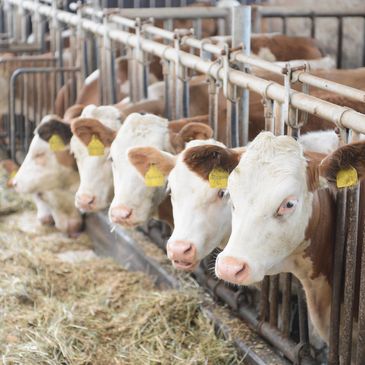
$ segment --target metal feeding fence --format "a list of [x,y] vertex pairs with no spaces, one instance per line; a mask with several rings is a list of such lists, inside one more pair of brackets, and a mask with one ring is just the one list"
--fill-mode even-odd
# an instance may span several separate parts
[[[148,97],[150,56],[161,59],[164,71],[166,115],[171,119],[189,116],[189,81],[192,74],[199,73],[207,76],[209,92],[209,121],[217,136],[218,124],[225,123],[227,139],[223,142],[232,147],[246,144],[249,138],[249,106],[250,92],[262,95],[265,108],[265,128],[277,134],[289,134],[297,137],[309,114],[334,123],[340,129],[342,141],[346,143],[357,139],[360,133],[365,133],[365,115],[308,94],[309,85],[329,91],[358,102],[365,102],[365,92],[314,76],[307,69],[305,64],[289,63],[284,67],[250,57],[251,21],[251,7],[227,8],[127,9],[110,12],[96,11],[87,6],[76,7],[76,15],[57,8],[55,3],[51,6],[32,1],[4,0],[3,5],[11,14],[5,14],[10,20],[19,9],[29,15],[33,25],[34,19],[47,24],[51,30],[51,48],[56,58],[56,73],[75,72],[76,68],[63,68],[63,56],[66,50],[61,35],[66,28],[70,32],[71,48],[74,53],[74,66],[80,69],[79,82],[97,67],[100,72],[100,102],[106,104],[116,102],[115,62],[120,56],[128,61],[129,77],[129,94],[133,102]],[[291,274],[268,277],[256,288],[233,288],[214,278],[209,272],[209,257],[193,274],[213,295],[227,303],[242,318],[246,321],[286,358],[295,364],[318,364],[310,336],[304,294],[297,280]],[[365,362],[364,344],[365,312],[365,249],[360,259],[356,260],[357,249],[358,218],[361,212],[359,205],[359,186],[338,190],[337,197],[337,215],[330,337],[328,364],[340,364],[351,364],[351,359],[359,365]],[[229,34],[230,44],[217,45],[206,39],[200,39],[206,18],[218,21],[220,35]],[[16,84],[18,78],[28,79],[36,72],[50,72],[48,67],[42,71],[32,68],[18,71],[12,76],[11,108],[13,112],[17,95]],[[283,84],[261,78],[248,72],[250,65],[282,76]],[[24,144],[24,133],[17,132],[15,118],[11,118],[9,133],[12,141],[12,157],[17,153],[17,140]],[[221,91],[226,98],[227,120],[218,120],[219,103],[218,96]],[[195,19],[187,29],[174,29],[174,19]],[[355,289],[356,270],[362,270],[360,289]],[[264,17],[277,14],[269,8],[260,14]],[[26,118],[24,128],[28,128],[29,114],[25,106]],[[353,337],[357,343],[356,352],[351,351]],[[292,87],[297,82],[302,91],[294,91]],[[353,318],[358,309],[358,321],[354,325]],[[345,312],[340,312],[343,297]],[[158,239],[165,239],[159,230]],[[258,360],[251,360],[257,364],[263,364]],[[357,261],[362,261],[362,266],[356,265]],[[355,298],[360,292],[360,302]],[[154,23],[145,19],[154,18]],[[353,336],[353,329],[357,329],[357,333]],[[9,32],[15,40],[14,32]]]

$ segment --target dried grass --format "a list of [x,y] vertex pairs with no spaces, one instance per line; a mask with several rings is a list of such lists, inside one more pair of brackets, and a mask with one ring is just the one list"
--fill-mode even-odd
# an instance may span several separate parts
[[31,211],[19,213],[0,217],[0,358],[3,364],[40,365],[61,365],[166,364],[239,364],[238,355],[230,342],[217,337],[212,324],[200,310],[201,294],[198,289],[192,288],[181,291],[170,290],[160,291],[155,288],[152,281],[145,274],[128,272],[111,260],[99,258],[73,263],[61,261],[56,254],[72,250],[88,250],[91,243],[85,234],[74,240],[70,239],[50,228],[35,228],[35,213]]

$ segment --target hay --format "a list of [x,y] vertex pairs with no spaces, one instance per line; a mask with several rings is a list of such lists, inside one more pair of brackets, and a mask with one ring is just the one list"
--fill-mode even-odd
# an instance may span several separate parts
[[[218,338],[214,332],[213,325],[204,315],[200,308],[202,296],[198,289],[158,291],[145,274],[128,272],[110,259],[92,258],[89,239],[85,234],[76,239],[70,239],[52,229],[35,226],[35,213],[31,211],[19,213],[0,217],[0,358],[5,365],[14,364],[28,365],[43,364],[102,365],[125,364],[239,364],[238,356],[231,342]],[[81,256],[84,249],[86,260],[61,260],[72,251],[77,251],[77,257]],[[33,222],[33,229],[30,228],[29,222]]]

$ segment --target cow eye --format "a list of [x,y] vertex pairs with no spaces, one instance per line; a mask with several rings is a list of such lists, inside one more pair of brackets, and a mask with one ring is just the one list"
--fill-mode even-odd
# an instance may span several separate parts
[[278,209],[276,214],[277,216],[281,216],[286,215],[292,213],[295,209],[298,203],[298,199],[294,196],[290,196],[283,200],[283,201]]
[[43,152],[39,152],[37,153],[32,157],[35,159],[37,159],[42,157],[46,154]]
[[222,189],[221,188],[218,192],[218,196],[220,199],[224,199],[222,198],[226,195],[225,194],[226,191]]

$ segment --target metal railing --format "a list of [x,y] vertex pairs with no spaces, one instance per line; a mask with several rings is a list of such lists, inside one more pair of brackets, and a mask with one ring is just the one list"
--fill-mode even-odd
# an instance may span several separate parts
[[[264,19],[281,19],[282,23],[281,33],[285,34],[289,34],[288,25],[288,19],[308,19],[310,22],[310,37],[315,38],[318,36],[317,31],[317,25],[318,19],[334,19],[337,23],[337,39],[336,62],[338,68],[342,68],[343,64],[344,26],[344,20],[347,18],[359,18],[363,20],[362,33],[365,29],[365,8],[360,6],[359,7],[346,10],[304,10],[299,8],[269,7],[256,7],[255,28],[256,33],[260,33]],[[362,48],[358,50],[361,51],[362,64],[358,66],[365,66],[365,42],[363,37],[363,41]]]
[[[365,133],[365,115],[348,108],[337,105],[303,92],[292,90],[291,85],[294,77],[305,86],[310,85],[332,91],[361,103],[365,100],[363,91],[316,77],[302,67],[288,65],[284,68],[249,57],[250,20],[248,8],[239,8],[234,14],[226,9],[217,10],[217,14],[229,14],[233,27],[231,48],[226,45],[222,47],[215,46],[181,31],[174,32],[127,18],[126,14],[138,14],[141,19],[146,12],[143,8],[119,15],[112,15],[95,20],[80,10],[73,14],[31,1],[7,0],[13,7],[21,6],[27,11],[53,21],[59,35],[61,27],[67,26],[73,33],[78,45],[82,44],[86,34],[97,44],[103,46],[95,48],[105,88],[115,88],[112,75],[114,64],[112,52],[114,46],[126,50],[134,67],[131,77],[129,94],[134,102],[146,96],[148,82],[145,76],[148,71],[143,63],[146,55],[156,56],[167,66],[165,75],[167,115],[176,118],[189,115],[189,77],[181,77],[189,72],[197,72],[207,75],[210,94],[209,103],[210,122],[213,127],[218,127],[218,94],[221,88],[227,100],[227,144],[233,146],[246,143],[248,139],[249,125],[248,121],[249,91],[263,96],[267,105],[267,128],[282,134],[287,127],[287,133],[295,135],[301,128],[295,111],[305,112],[332,122],[343,131],[350,129],[357,133]],[[276,276],[264,279],[260,292],[260,300],[256,299],[257,290],[241,289],[231,289],[211,276],[205,264],[195,273],[199,281],[203,282],[212,293],[224,300],[243,318],[293,363],[314,364],[316,360],[309,354],[310,344],[304,295],[291,275],[283,276],[281,280]],[[340,315],[338,309],[341,302],[341,277],[345,230],[355,231],[353,223],[348,226],[344,219],[347,210],[347,217],[357,217],[356,199],[351,198],[353,189],[349,189],[348,198],[351,206],[345,207],[344,191],[339,193],[338,206],[339,215],[336,254],[330,351],[330,364],[338,364],[340,354],[336,348],[339,342]],[[284,85],[245,72],[248,64],[283,75]],[[342,342],[341,352],[348,358],[351,351],[351,328],[346,328],[347,337]],[[77,60],[83,74],[87,53],[79,47]],[[349,300],[354,297],[353,276],[345,281]],[[347,267],[354,267],[353,249],[346,255]],[[200,50],[200,54],[191,54],[182,49],[183,44]],[[346,247],[355,247],[355,235],[350,233]],[[12,121],[12,146],[16,144],[15,117]],[[101,98],[103,103],[113,102],[113,96],[105,95]],[[53,48],[62,54],[62,46],[55,39]],[[163,37],[165,42],[150,39],[151,35]],[[361,365],[365,355],[359,352],[357,362]],[[363,311],[360,313],[360,330],[364,325]],[[238,28],[243,17],[247,28]],[[233,66],[236,61],[241,62],[241,70]],[[18,72],[13,80],[14,85],[17,77],[28,72]],[[348,323],[352,323],[351,318],[352,310],[346,317]],[[244,42],[244,53],[238,46]],[[293,313],[297,311],[297,319],[293,321]],[[16,94],[13,86],[12,91],[13,101]],[[293,322],[297,323],[297,329],[292,327]],[[291,309],[294,300],[295,310]],[[353,301],[348,306],[353,308]]]

